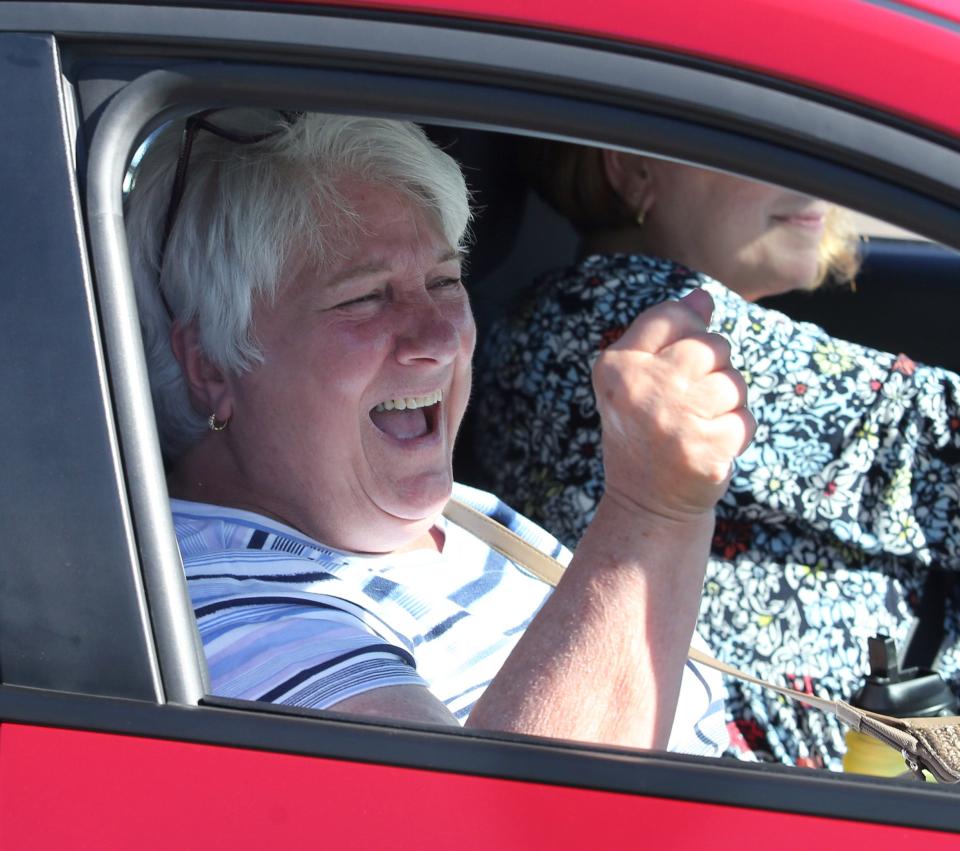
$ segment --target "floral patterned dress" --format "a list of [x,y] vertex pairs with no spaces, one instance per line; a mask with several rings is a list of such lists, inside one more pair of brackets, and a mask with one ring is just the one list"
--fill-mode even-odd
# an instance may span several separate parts
[[[591,256],[577,266],[545,275],[522,311],[494,326],[478,359],[475,399],[479,421],[498,425],[477,430],[475,450],[495,492],[573,547],[589,522],[604,488],[598,416],[589,375],[596,353],[614,341],[642,309],[700,286],[709,291],[716,305],[711,327],[731,340],[734,364],[746,378],[758,429],[751,447],[739,458],[731,486],[719,507],[712,557],[707,569],[698,630],[720,658],[760,677],[833,698],[851,698],[865,675],[867,638],[880,632],[892,636],[902,649],[916,620],[916,608],[929,567],[956,570],[960,559],[960,376],[830,337],[824,330],[745,301],[716,281],[672,263],[639,255]],[[840,769],[845,732],[835,719],[748,683],[728,681],[727,717],[738,757]],[[946,637],[937,666],[956,692],[960,690],[960,603],[951,593],[946,603]]]

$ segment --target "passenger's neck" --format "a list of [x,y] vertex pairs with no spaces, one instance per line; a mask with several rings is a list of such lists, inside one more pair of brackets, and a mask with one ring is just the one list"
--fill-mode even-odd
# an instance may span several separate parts
[[585,257],[594,254],[624,254],[645,253],[644,241],[641,226],[632,224],[617,228],[612,228],[592,232],[584,237],[581,244],[581,256]]

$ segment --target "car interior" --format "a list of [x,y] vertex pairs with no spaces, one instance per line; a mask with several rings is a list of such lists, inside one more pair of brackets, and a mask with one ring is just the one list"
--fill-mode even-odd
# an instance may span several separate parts
[[[462,165],[472,197],[474,212],[465,277],[477,323],[479,345],[494,319],[510,314],[535,285],[537,277],[548,270],[570,264],[579,255],[580,237],[572,225],[539,197],[523,171],[521,149],[526,137],[516,134],[439,124],[424,124],[427,134]],[[819,324],[836,336],[882,350],[902,352],[922,362],[960,369],[960,354],[951,347],[950,312],[938,308],[955,296],[950,292],[960,273],[960,253],[906,232],[885,228],[870,219],[882,236],[862,235],[862,264],[853,285],[841,285],[828,281],[815,292],[790,294],[765,300],[765,304],[798,319]],[[483,488],[489,484],[471,449],[473,431],[485,425],[467,415],[456,447],[455,472],[457,480]],[[208,703],[236,706],[241,702],[208,696]],[[281,711],[290,714],[316,714],[284,706]],[[125,187],[135,170],[134,164],[125,177]]]
[[[570,224],[538,197],[523,174],[519,150],[523,135],[478,128],[466,122],[437,123],[423,122],[429,135],[461,163],[473,196],[475,215],[466,278],[481,340],[494,318],[510,312],[542,272],[570,263],[578,252],[579,237]],[[819,323],[833,334],[882,349],[906,353],[917,360],[960,369],[960,354],[952,346],[952,310],[943,308],[955,303],[955,283],[960,277],[960,253],[921,239],[869,238],[863,242],[864,261],[854,289],[838,290],[827,284],[815,293],[783,296],[768,303],[794,316]],[[103,162],[96,155],[94,130],[101,121],[111,97],[125,79],[135,79],[143,69],[138,63],[94,63],[81,63],[77,89],[88,131],[79,136],[80,152],[90,157],[94,169],[85,175],[87,182],[120,182],[126,177],[127,164]],[[484,485],[483,475],[470,452],[470,425],[461,435],[455,460],[456,475],[461,482]],[[136,121],[144,122],[140,142],[161,123],[154,116],[146,117],[154,108],[144,106]],[[144,434],[145,446],[156,445],[150,432]],[[291,95],[294,107],[299,107],[298,95]],[[167,546],[165,559],[176,559]],[[664,154],[662,144],[651,153]],[[94,222],[99,212],[87,211]],[[178,108],[181,116],[190,109]]]
[[[861,265],[852,284],[827,281],[813,292],[795,292],[764,299],[764,305],[797,319],[817,324],[838,338],[898,354],[902,353],[916,361],[960,372],[960,349],[954,344],[952,311],[947,307],[957,298],[956,283],[960,278],[960,252],[864,216],[865,227],[860,236]],[[580,251],[580,236],[572,224],[542,200],[524,173],[521,150],[525,138],[515,134],[425,123],[427,135],[461,164],[471,193],[474,213],[465,278],[477,324],[479,348],[492,321],[516,310],[544,272],[572,264]],[[471,431],[483,425],[467,416],[458,442],[455,462],[458,481],[483,487],[488,483],[471,450]]]
[[[960,268],[960,252],[873,219],[862,216],[861,264],[852,285],[828,280],[813,292],[795,292],[764,299],[764,306],[780,311],[795,319],[815,323],[836,337],[880,350],[905,355],[919,362],[960,372],[960,347],[956,346],[952,305],[956,303]],[[474,199],[475,213],[466,278],[481,340],[494,318],[509,314],[529,292],[540,274],[572,263],[579,253],[580,236],[572,225],[540,198],[524,174],[521,154],[522,137],[488,131],[428,126],[428,134],[461,163]],[[458,480],[482,487],[486,484],[482,468],[471,454],[471,430],[483,426],[467,416],[457,448],[456,469]]]

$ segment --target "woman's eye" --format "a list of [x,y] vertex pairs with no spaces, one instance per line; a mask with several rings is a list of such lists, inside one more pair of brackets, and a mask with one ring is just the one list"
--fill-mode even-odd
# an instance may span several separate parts
[[382,298],[382,293],[378,292],[372,292],[362,296],[342,302],[336,305],[335,304],[335,309],[346,308],[353,306],[361,305],[376,302]]

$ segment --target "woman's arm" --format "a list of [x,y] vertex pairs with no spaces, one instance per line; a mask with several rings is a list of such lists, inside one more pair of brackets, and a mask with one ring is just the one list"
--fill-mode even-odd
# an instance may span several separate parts
[[555,593],[551,596],[469,716],[468,727],[504,730],[601,743],[665,749],[669,737],[688,648],[694,625],[713,523],[712,512],[685,523],[644,515],[605,498]]
[[799,522],[820,541],[838,541],[867,557],[887,555],[910,559],[919,569],[931,563],[954,568],[960,564],[960,533],[953,517],[960,494],[960,376],[947,370],[916,364],[906,358],[833,338],[821,328],[746,301],[715,281],[664,261],[635,257],[596,258],[557,276],[519,316],[495,326],[479,358],[477,400],[480,413],[502,424],[497,434],[477,434],[477,454],[492,477],[491,489],[573,548],[603,494],[604,465],[592,450],[601,423],[590,393],[583,352],[599,352],[637,313],[694,286],[705,286],[717,301],[712,326],[732,340],[734,365],[750,377],[750,407],[763,434],[743,455],[718,515],[744,522]]
[[600,356],[594,369],[594,385],[603,423],[606,493],[564,577],[471,714],[468,725],[631,746],[666,747],[686,656],[695,621],[713,526],[713,506],[726,487],[733,458],[746,446],[752,434],[753,422],[743,405],[747,389],[738,374],[729,369],[729,346],[718,337],[704,333],[712,302],[704,292],[696,292],[681,303],[666,303],[640,316],[623,337]]

